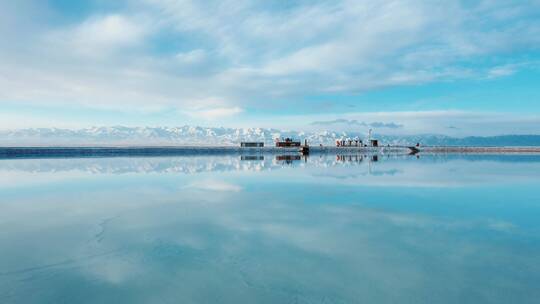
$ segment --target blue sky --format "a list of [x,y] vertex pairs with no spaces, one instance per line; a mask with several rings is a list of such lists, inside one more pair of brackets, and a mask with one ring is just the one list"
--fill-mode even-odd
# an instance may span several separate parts
[[97,125],[158,126],[194,125],[240,127],[269,127],[291,129],[311,129],[358,130],[362,125],[377,122],[400,127],[381,127],[377,132],[399,134],[436,133],[452,135],[540,134],[540,1],[248,1],[126,0],[122,1],[0,0],[0,128],[54,127],[79,128]]

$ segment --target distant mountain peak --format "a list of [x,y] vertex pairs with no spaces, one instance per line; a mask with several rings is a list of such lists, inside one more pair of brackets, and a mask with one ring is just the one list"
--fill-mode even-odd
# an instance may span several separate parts
[[[330,130],[314,131],[287,131],[264,128],[242,128],[206,127],[185,125],[178,127],[137,127],[115,126],[97,126],[75,130],[55,128],[36,128],[0,131],[0,145],[7,146],[37,145],[44,146],[64,145],[68,146],[83,145],[220,145],[237,145],[242,141],[260,141],[271,145],[276,137],[288,137],[307,141],[312,144],[334,145],[337,139],[366,139],[367,134],[360,132],[338,132]],[[424,145],[477,146],[540,146],[540,135],[508,135],[485,137],[474,136],[462,138],[456,138],[443,135],[425,135],[392,136],[388,135],[374,135],[382,144],[399,145],[414,144],[418,142]]]

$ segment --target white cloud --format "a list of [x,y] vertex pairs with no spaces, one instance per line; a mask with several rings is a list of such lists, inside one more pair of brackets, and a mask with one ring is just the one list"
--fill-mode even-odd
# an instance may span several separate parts
[[[366,132],[371,128],[377,133],[392,135],[435,134],[441,134],[459,137],[464,136],[488,136],[508,134],[538,134],[538,126],[540,122],[540,115],[531,113],[527,115],[523,114],[488,112],[478,112],[454,110],[441,110],[437,111],[398,111],[376,112],[354,112],[334,114],[329,113],[298,115],[274,115],[247,122],[248,125],[255,125],[263,127],[276,127],[287,130],[324,131],[322,130]],[[312,122],[335,122],[337,121],[360,122],[355,125],[343,124],[322,125]],[[383,124],[400,125],[400,128],[385,128]],[[379,122],[375,125],[361,125],[361,122]]]
[[518,67],[512,64],[510,65],[497,66],[490,69],[487,73],[487,78],[497,78],[511,75],[515,73],[517,71]]
[[117,14],[89,18],[81,23],[74,27],[53,32],[49,36],[49,44],[58,46],[65,49],[63,51],[75,50],[79,54],[91,56],[99,56],[106,55],[110,52],[136,46],[138,44],[142,43],[145,36],[150,30],[138,21],[132,20],[128,17]]
[[177,54],[176,55],[176,59],[180,62],[184,64],[194,64],[201,63],[206,57],[206,51],[202,49],[198,49],[187,52],[181,52]]
[[125,17],[120,15],[109,15],[104,17],[91,20],[85,22],[76,28],[74,34],[75,38],[94,46],[125,45],[129,45],[138,42],[141,38],[143,33],[143,29]]
[[531,70],[538,69],[540,66],[540,61],[536,60],[531,60],[527,61],[523,61],[517,63],[503,64],[491,66],[480,72],[477,75],[479,79],[489,80],[514,75],[520,71],[528,69]]
[[[443,4],[418,0],[369,2],[353,1],[312,2],[277,9],[268,4],[245,1],[223,1],[213,2],[158,0],[134,0],[123,9],[110,13],[91,14],[88,18],[77,22],[53,23],[47,14],[34,18],[22,18],[31,8],[7,6],[0,16],[12,16],[4,23],[0,22],[0,33],[8,34],[0,51],[0,101],[65,104],[117,108],[150,106],[186,109],[195,117],[214,119],[233,116],[248,108],[261,108],[261,99],[269,109],[274,101],[327,92],[354,93],[382,87],[423,83],[441,80],[474,78],[485,79],[507,75],[526,67],[522,62],[499,62],[488,59],[537,49],[540,44],[540,20],[533,15],[540,9],[538,2],[482,1],[465,7],[458,1],[448,1]],[[226,104],[198,104],[209,98],[227,100]],[[475,63],[477,59],[485,66],[461,65],[463,61]],[[39,10],[32,8],[32,16],[39,15]]]
[[217,108],[204,109],[184,112],[193,117],[208,120],[214,120],[227,117],[234,116],[243,112],[244,110],[239,107],[215,107]]

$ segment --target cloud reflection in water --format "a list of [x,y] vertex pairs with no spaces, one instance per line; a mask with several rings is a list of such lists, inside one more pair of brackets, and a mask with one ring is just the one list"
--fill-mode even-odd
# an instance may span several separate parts
[[539,296],[536,286],[540,283],[538,221],[540,201],[535,194],[540,170],[539,160],[424,156],[420,158],[381,156],[376,163],[368,157],[361,160],[333,155],[316,155],[285,164],[273,157],[251,160],[234,157],[146,158],[29,160],[0,161],[0,208],[0,299],[4,302],[108,302],[119,299],[124,302],[203,303],[215,302],[236,303],[344,303],[367,302],[390,303],[473,302],[506,303],[510,302],[531,303]]

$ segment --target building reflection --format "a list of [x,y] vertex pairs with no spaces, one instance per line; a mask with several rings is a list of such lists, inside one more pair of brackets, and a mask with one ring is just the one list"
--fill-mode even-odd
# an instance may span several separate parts
[[264,160],[264,155],[241,155],[240,159],[242,160],[240,161],[260,161]]
[[309,156],[307,155],[293,154],[289,154],[287,155],[276,155],[275,160],[277,164],[282,163],[280,164],[290,165],[296,162],[298,162],[302,160],[303,158],[304,162],[307,162]]
[[336,155],[336,161],[341,162],[355,162],[359,163],[363,161],[365,159],[369,159],[369,161],[374,162],[378,162],[379,160],[379,155],[375,154],[371,155],[353,154],[349,155]]
[[[441,163],[457,159],[470,161],[489,160],[495,162],[533,163],[540,162],[539,156],[521,155],[487,155],[483,156],[471,155],[442,154],[432,155],[405,155],[352,153],[348,154],[315,153],[308,155],[302,155],[298,153],[278,154],[265,153],[261,154],[227,155],[170,156],[158,157],[122,157],[84,158],[18,159],[0,161],[0,172],[37,172],[81,171],[98,174],[151,173],[157,172],[190,174],[201,172],[252,171],[278,170],[286,166],[318,168],[331,171],[340,167],[356,166],[365,167],[368,173],[373,170],[386,170],[398,165],[407,164],[403,160],[416,161],[420,163]],[[417,164],[410,168],[416,168]]]

